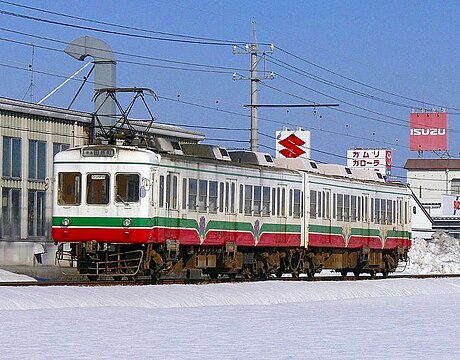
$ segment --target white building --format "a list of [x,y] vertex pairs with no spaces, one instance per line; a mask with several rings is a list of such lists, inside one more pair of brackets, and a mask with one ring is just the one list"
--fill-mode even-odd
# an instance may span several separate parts
[[460,208],[456,211],[460,204],[456,202],[460,199],[460,159],[408,159],[405,165],[407,172],[407,180],[415,196],[414,200],[413,215],[413,230],[414,236],[420,236],[428,239],[434,231],[447,231],[455,235],[460,234]]

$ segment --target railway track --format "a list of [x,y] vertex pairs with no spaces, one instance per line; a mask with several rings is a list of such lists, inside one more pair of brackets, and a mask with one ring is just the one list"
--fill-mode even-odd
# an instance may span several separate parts
[[[95,281],[83,280],[46,280],[28,281],[6,282],[0,282],[0,287],[7,287],[5,286],[18,287],[57,286],[85,286],[89,287],[98,286],[139,286],[152,285],[191,284],[203,284],[232,283],[255,282],[278,281],[293,281],[297,282],[302,281],[316,282],[327,281],[334,281],[341,282],[345,281],[382,280],[386,278],[379,276],[372,277],[370,276],[348,276],[344,277],[340,276],[317,276],[312,278],[304,277],[287,277],[277,278],[257,279],[235,278],[231,279],[226,277],[215,279],[183,279],[175,278],[161,279],[155,283],[150,279],[139,279],[122,281],[106,280]],[[460,274],[392,274],[387,279],[418,279],[441,278],[459,278]]]

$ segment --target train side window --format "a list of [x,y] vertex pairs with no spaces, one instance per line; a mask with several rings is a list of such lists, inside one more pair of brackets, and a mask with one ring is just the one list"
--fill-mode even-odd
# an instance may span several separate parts
[[293,217],[296,218],[300,218],[301,216],[301,192],[299,189],[295,189],[293,193]]
[[198,196],[199,206],[199,211],[202,212],[207,212],[208,204],[207,200],[208,194],[208,181],[206,180],[199,180],[199,192]]
[[187,179],[185,178],[183,178],[182,195],[182,208],[184,211],[187,207]]
[[58,197],[57,199],[58,205],[81,205],[81,173],[76,172],[64,173],[59,172],[58,177]]
[[261,186],[254,186],[254,216],[260,216],[261,212],[261,204],[262,200],[261,197]]
[[209,181],[209,212],[212,213],[217,213],[217,209],[218,205],[217,203],[218,197],[218,182],[216,181]]
[[286,188],[283,187],[281,190],[281,216],[284,217],[286,216]]
[[289,189],[289,202],[288,206],[289,212],[289,216],[292,216],[293,214],[293,190],[291,189]]
[[322,218],[322,193],[323,192],[319,191],[317,193],[317,216],[318,218]]
[[272,216],[276,215],[276,188],[272,188],[272,199],[271,197],[272,205],[272,213],[271,211]]
[[333,202],[332,206],[333,214],[333,219],[336,219],[336,210],[337,206],[336,203],[336,199],[337,197],[335,193],[333,195]]
[[339,221],[343,221],[344,217],[343,199],[344,195],[342,194],[337,194],[337,220]]
[[317,209],[317,203],[316,194],[317,194],[315,190],[310,190],[310,218],[315,219],[316,219]]
[[227,181],[225,184],[225,211],[227,214],[230,210],[230,183]]
[[324,218],[326,219],[330,219],[331,214],[330,213],[330,190],[326,190],[325,192],[324,190],[323,196],[324,206],[323,204]]
[[197,179],[189,179],[189,185],[188,190],[189,188],[188,195],[188,209],[191,211],[196,211],[197,209]]
[[104,205],[109,203],[109,190],[110,176],[107,174],[93,174],[87,174],[87,179],[86,200],[88,204]]
[[363,220],[367,222],[369,219],[369,213],[368,209],[369,203],[369,195],[365,194],[363,198]]
[[350,219],[350,195],[344,195],[344,205],[343,209],[344,221],[348,222]]
[[380,221],[380,215],[381,217],[380,210],[380,199],[375,199],[374,204],[374,220],[375,224],[378,224]]
[[262,215],[265,216],[269,216],[270,214],[270,187],[263,187],[262,193],[263,191],[263,196]]
[[374,200],[375,199],[371,198],[371,202],[370,215],[370,221],[373,222],[374,222]]
[[[225,189],[225,184],[222,182],[220,182],[219,185],[219,212],[224,212],[224,207]],[[228,199],[227,202],[226,200],[227,204],[228,204]]]
[[381,199],[381,206],[380,223],[385,225],[387,217],[387,212],[386,199]]
[[363,197],[359,196],[357,198],[357,220],[359,223],[362,219],[362,198]]
[[393,204],[392,200],[387,200],[387,224],[392,224],[393,216],[393,208],[392,206]]
[[244,207],[244,214],[247,215],[251,215],[252,213],[252,202],[253,190],[253,186],[251,185],[245,185]]
[[164,194],[165,188],[164,181],[165,183],[164,175],[160,175],[159,178],[159,207],[164,207]]
[[240,184],[239,191],[239,213],[241,214],[243,213],[244,197],[244,185],[242,184]]
[[351,220],[352,222],[356,222],[357,220],[357,199],[355,195],[351,195]]
[[117,173],[115,180],[115,203],[132,203],[139,202],[140,196],[140,176],[137,174],[133,174]]
[[236,200],[236,184],[237,183],[233,182],[231,184],[231,188],[230,205],[230,210],[232,214],[235,214],[236,212],[235,206]]

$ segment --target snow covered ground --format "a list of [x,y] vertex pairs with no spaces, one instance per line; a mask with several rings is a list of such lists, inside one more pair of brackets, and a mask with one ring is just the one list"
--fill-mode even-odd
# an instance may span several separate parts
[[[354,282],[272,282],[237,284],[95,287],[0,287],[0,359],[283,359],[460,359],[458,340],[460,333],[458,314],[460,306],[460,278],[415,280],[409,279],[385,279]],[[454,243],[445,247],[446,241],[436,239],[431,242],[415,241],[410,272],[458,272],[459,261]],[[437,251],[447,255],[445,263],[431,255]],[[10,282],[15,275],[0,271],[0,281],[6,277]]]

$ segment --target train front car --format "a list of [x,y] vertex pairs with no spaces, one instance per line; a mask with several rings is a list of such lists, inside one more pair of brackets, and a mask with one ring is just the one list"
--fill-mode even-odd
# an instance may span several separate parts
[[60,265],[76,266],[81,274],[87,274],[90,279],[95,279],[103,273],[116,277],[137,275],[144,257],[145,245],[152,241],[152,229],[151,220],[153,216],[150,204],[153,185],[150,179],[160,160],[160,156],[151,151],[129,147],[92,145],[67,150],[56,154],[54,161],[54,171],[55,177],[54,186],[52,232],[53,240],[59,244],[57,258]]

